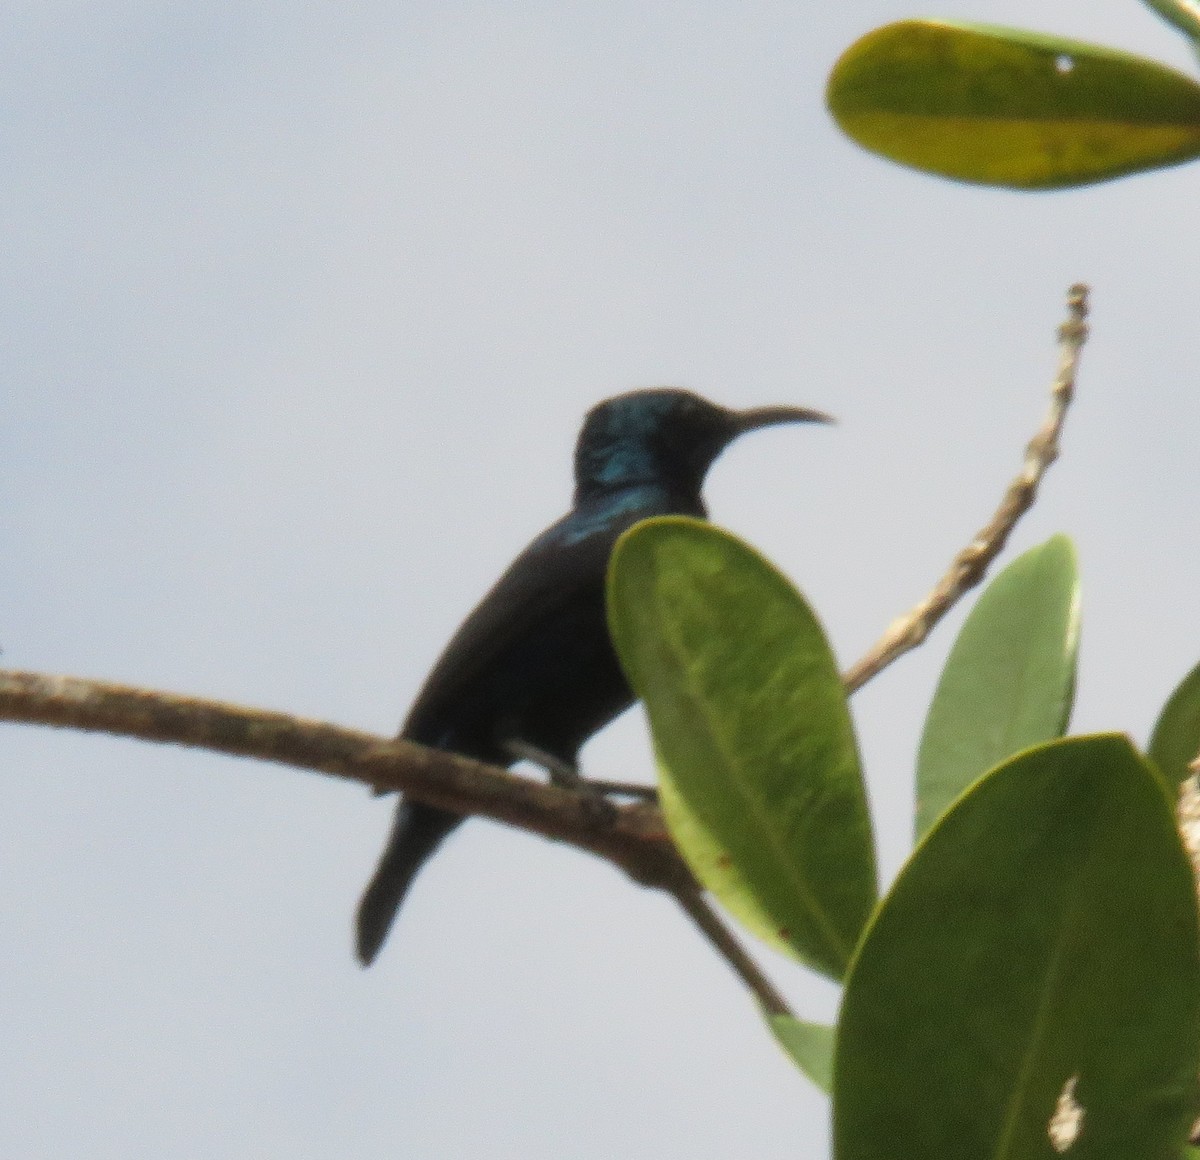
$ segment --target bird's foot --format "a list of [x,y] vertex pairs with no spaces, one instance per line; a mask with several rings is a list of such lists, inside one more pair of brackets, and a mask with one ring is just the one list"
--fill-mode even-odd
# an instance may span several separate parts
[[589,779],[584,777],[574,765],[530,743],[517,739],[511,739],[505,743],[505,748],[514,759],[525,760],[540,767],[546,771],[552,784],[562,788],[591,792],[600,797],[616,796],[648,801],[657,801],[658,793],[655,787],[630,783]]
[[605,796],[621,796],[643,801],[658,802],[658,791],[656,787],[642,784],[580,778],[583,783]]
[[574,765],[539,747],[519,739],[510,739],[504,742],[504,747],[512,758],[527,761],[542,768],[548,775],[551,784],[565,789],[579,789],[586,781]]

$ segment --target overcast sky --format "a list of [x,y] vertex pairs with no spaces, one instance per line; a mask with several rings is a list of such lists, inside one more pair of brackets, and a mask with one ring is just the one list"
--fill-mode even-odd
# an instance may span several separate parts
[[[1093,331],[1063,453],[1014,549],[1065,529],[1078,539],[1084,572],[1084,637],[1076,729],[1146,732],[1167,692],[1200,655],[1196,608],[1197,270],[1195,165],[1077,192],[1025,195],[951,185],[873,159],[842,138],[821,107],[824,81],[836,55],[865,30],[917,12],[899,3],[573,2],[8,0],[0,43],[0,636],[4,663],[221,697],[391,733],[448,635],[509,559],[569,502],[571,448],[580,416],[596,399],[641,385],[684,385],[727,404],[800,403],[835,412],[837,428],[780,428],[745,438],[718,463],[707,489],[714,518],[759,546],[802,585],[848,663],[921,594],[992,509],[1045,410],[1065,287],[1082,278],[1094,286]],[[665,900],[636,889],[606,865],[481,821],[463,828],[422,878],[376,968],[363,973],[351,957],[350,918],[392,810],[356,787],[286,769],[102,738],[4,726],[0,823],[0,1155],[24,1160],[442,1158],[768,1160],[827,1155],[827,1104],[782,1059],[737,983]],[[888,877],[906,852],[913,751],[952,625],[854,699]],[[1132,0],[958,0],[937,14],[1052,30],[1190,65],[1184,43]],[[631,713],[584,752],[593,775],[645,778],[652,767],[640,718]],[[835,993],[790,963],[764,956],[802,1015],[832,1017]]]

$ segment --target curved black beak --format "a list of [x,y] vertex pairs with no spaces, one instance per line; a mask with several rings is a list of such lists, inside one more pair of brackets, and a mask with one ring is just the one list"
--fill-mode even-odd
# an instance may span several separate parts
[[737,435],[768,426],[790,423],[813,422],[831,424],[837,421],[833,417],[816,409],[778,405],[752,408],[733,413],[733,424]]

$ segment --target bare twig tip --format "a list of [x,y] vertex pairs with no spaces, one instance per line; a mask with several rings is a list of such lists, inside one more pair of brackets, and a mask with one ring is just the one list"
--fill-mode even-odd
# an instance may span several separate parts
[[1067,296],[1068,318],[1059,328],[1058,333],[1060,342],[1080,346],[1086,339],[1088,331],[1086,324],[1089,308],[1089,287],[1082,283],[1076,283],[1069,288]]
[[962,596],[983,579],[990,564],[1002,550],[1018,520],[1032,506],[1045,473],[1058,456],[1060,437],[1068,407],[1073,399],[1079,356],[1087,336],[1088,286],[1076,282],[1067,292],[1068,317],[1058,329],[1060,348],[1058,369],[1050,389],[1051,403],[1048,415],[1026,449],[1024,466],[1008,488],[991,520],[956,557],[930,593],[905,616],[892,625],[874,647],[842,676],[848,692],[854,692],[899,657],[920,645],[939,621]]

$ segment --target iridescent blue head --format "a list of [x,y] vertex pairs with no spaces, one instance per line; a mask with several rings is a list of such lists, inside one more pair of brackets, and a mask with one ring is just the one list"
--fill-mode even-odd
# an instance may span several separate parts
[[699,494],[707,470],[728,444],[745,432],[777,424],[803,422],[832,422],[828,415],[812,409],[787,406],[770,406],[739,411],[722,407],[683,389],[664,388],[633,391],[601,402],[587,414],[578,440],[575,458],[576,501],[603,491],[645,484],[666,484],[687,494]]

